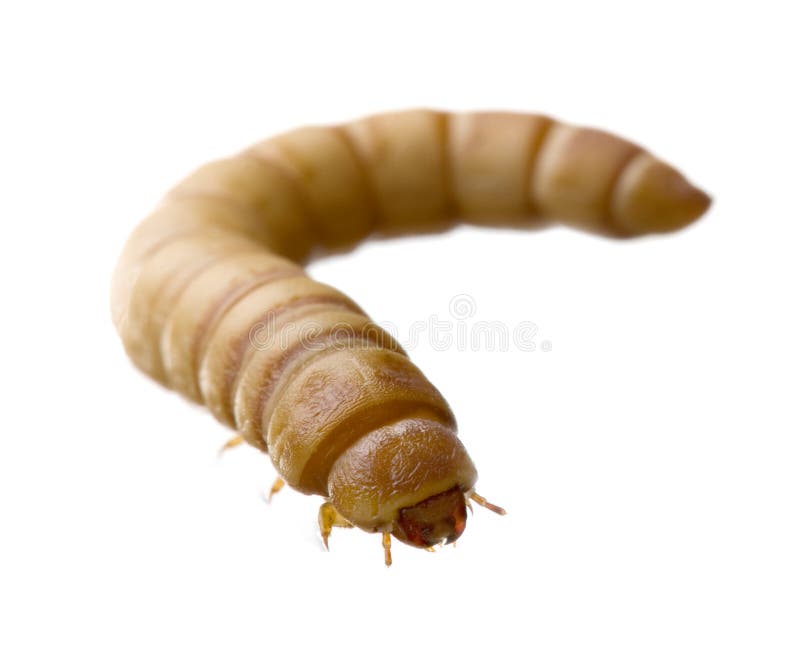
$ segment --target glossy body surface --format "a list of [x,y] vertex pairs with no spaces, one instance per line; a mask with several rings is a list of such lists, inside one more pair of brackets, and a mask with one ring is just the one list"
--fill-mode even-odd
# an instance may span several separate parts
[[375,115],[346,125],[305,127],[258,143],[237,155],[204,165],[177,185],[132,234],[118,263],[112,290],[112,317],[132,361],[156,381],[207,407],[218,420],[236,430],[243,440],[268,453],[282,479],[295,489],[327,498],[319,517],[325,541],[332,526],[354,525],[383,535],[389,563],[388,535],[420,548],[457,539],[466,525],[465,503],[470,499],[492,507],[473,491],[478,472],[456,434],[456,420],[447,403],[390,334],[378,327],[348,296],[307,276],[302,265],[323,254],[344,251],[369,237],[442,231],[460,223],[531,228],[558,222],[614,237],[669,232],[696,220],[711,202],[678,172],[638,146],[602,131],[565,125],[545,116],[510,113],[449,114],[428,109]]

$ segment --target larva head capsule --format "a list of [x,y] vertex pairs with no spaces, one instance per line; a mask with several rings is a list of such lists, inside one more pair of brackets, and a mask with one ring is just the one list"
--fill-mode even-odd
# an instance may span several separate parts
[[347,521],[366,531],[390,533],[402,542],[422,548],[457,540],[466,527],[466,495],[470,492],[477,478],[477,471],[451,426],[429,419],[413,418],[402,420],[378,429],[361,438],[336,461],[329,475],[328,488],[330,502]]
[[393,526],[392,535],[401,541],[416,547],[429,547],[445,542],[449,544],[456,541],[466,528],[466,504],[464,491],[457,486],[445,492],[432,496],[413,506],[400,509]]

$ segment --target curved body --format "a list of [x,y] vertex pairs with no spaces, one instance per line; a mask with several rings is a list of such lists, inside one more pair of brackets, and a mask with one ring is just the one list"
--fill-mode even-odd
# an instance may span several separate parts
[[457,435],[451,408],[395,341],[342,292],[307,277],[301,265],[322,254],[345,250],[368,237],[443,230],[459,223],[493,226],[533,227],[555,221],[617,237],[676,230],[705,212],[710,199],[668,166],[634,144],[604,132],[565,125],[544,116],[507,113],[450,114],[426,109],[376,115],[345,125],[302,128],[257,144],[235,156],[204,165],[179,183],[132,234],[116,267],[112,291],[112,317],[133,363],[158,382],[207,407],[223,423],[235,429],[245,441],[268,453],[282,478],[295,489],[328,498],[339,520],[420,546],[457,538],[463,528],[463,497],[473,490],[477,472]]

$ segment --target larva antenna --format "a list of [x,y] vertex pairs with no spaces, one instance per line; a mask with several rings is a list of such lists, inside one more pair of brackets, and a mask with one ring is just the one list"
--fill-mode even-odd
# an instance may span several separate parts
[[[471,499],[481,506],[491,511],[500,515],[506,515],[507,511],[503,508],[489,502],[483,497],[473,490],[467,494],[467,500]],[[471,510],[471,506],[467,501],[469,509]]]

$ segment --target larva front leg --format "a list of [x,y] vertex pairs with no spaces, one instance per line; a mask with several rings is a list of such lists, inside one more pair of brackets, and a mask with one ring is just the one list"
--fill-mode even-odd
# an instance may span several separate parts
[[388,531],[384,531],[382,534],[382,541],[384,553],[384,562],[387,567],[391,566],[392,562],[391,549],[391,533]]
[[342,292],[309,278],[301,265],[322,254],[346,250],[368,237],[439,231],[461,224],[534,228],[557,222],[619,238],[676,230],[700,217],[711,199],[671,167],[637,145],[602,131],[567,125],[547,116],[496,112],[453,114],[428,109],[374,115],[345,125],[305,127],[256,144],[234,156],[206,164],[180,182],[132,234],[117,265],[112,286],[112,317],[132,361],[156,381],[207,407],[220,422],[238,431],[227,448],[244,441],[267,453],[280,475],[269,496],[284,485],[325,498],[318,520],[325,545],[334,526],[354,526],[381,536],[386,564],[391,564],[391,538],[423,549],[460,538],[472,502],[500,514],[505,512],[474,492],[477,470],[457,436],[455,417],[443,397],[411,361],[397,341]]
[[352,528],[354,525],[342,515],[338,511],[332,502],[326,500],[320,507],[318,514],[318,523],[323,544],[326,550],[329,548],[328,541],[330,535],[334,527],[347,528]]

